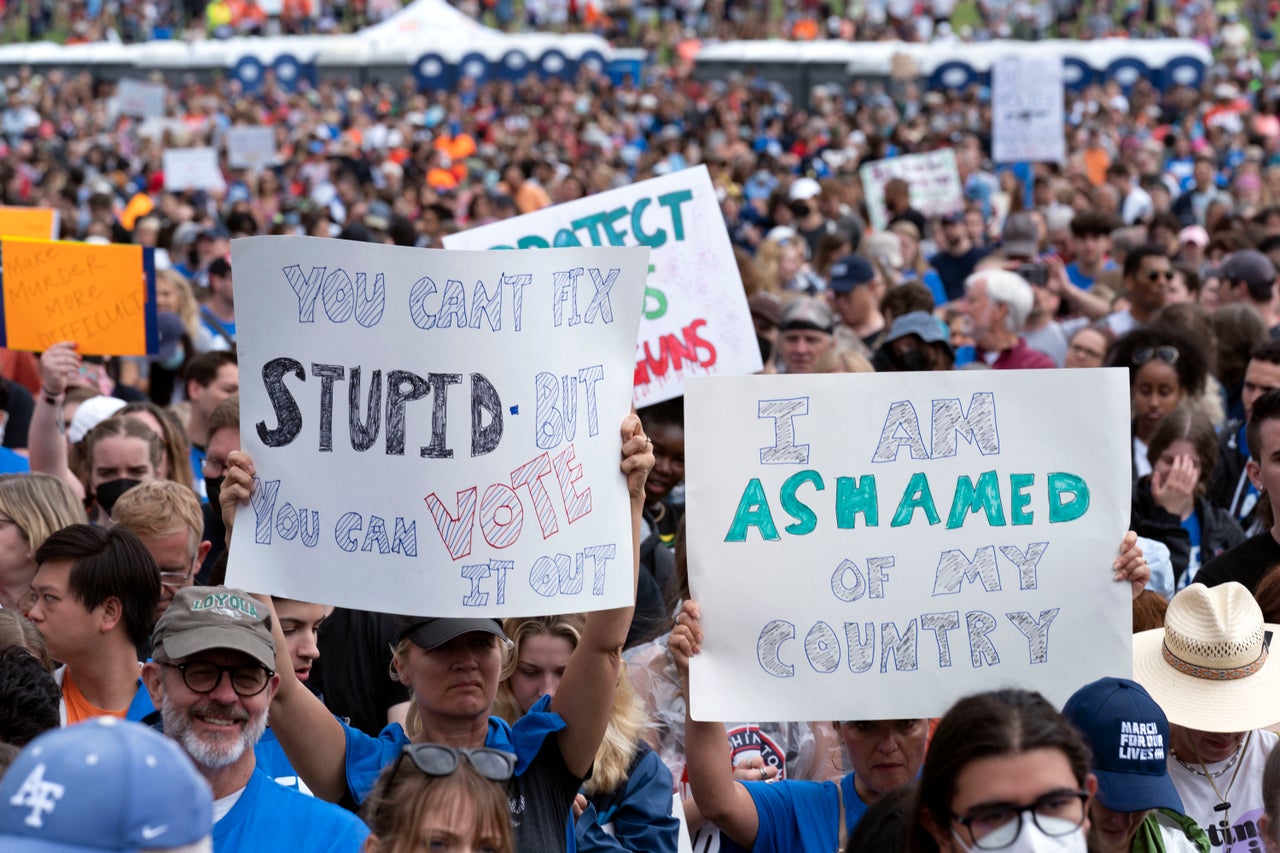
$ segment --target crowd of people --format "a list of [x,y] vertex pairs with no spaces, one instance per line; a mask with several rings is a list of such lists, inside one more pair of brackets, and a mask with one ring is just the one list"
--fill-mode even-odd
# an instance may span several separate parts
[[[328,80],[289,91],[271,78],[249,95],[232,81],[170,80],[165,115],[140,120],[115,110],[112,84],[76,70],[14,73],[0,109],[0,202],[58,210],[62,238],[154,248],[160,351],[148,357],[88,357],[70,340],[36,353],[0,350],[0,763],[0,848],[78,850],[675,850],[684,831],[698,850],[914,850],[1280,851],[1280,665],[1267,652],[1280,618],[1280,156],[1280,82],[1262,63],[1274,10],[1266,3],[978,3],[976,23],[951,27],[954,2],[782,3],[779,16],[747,3],[497,3],[462,8],[500,26],[594,28],[653,53],[643,78],[615,81],[584,68],[575,80],[464,81],[451,91],[416,91],[411,79],[355,85]],[[635,606],[575,615],[498,620],[412,617],[255,595],[223,585],[237,506],[252,499],[254,463],[241,449],[233,238],[290,233],[438,249],[453,232],[701,164],[711,173],[767,373],[1125,368],[1131,395],[1131,528],[1108,571],[1133,587],[1134,677],[1083,684],[1062,710],[1030,691],[1006,690],[963,698],[942,719],[695,722],[687,712],[689,661],[702,650],[701,611],[689,588],[684,539],[684,411],[679,397],[623,417],[617,440],[631,505]],[[674,36],[941,39],[1061,34],[1174,34],[1206,40],[1219,57],[1200,88],[1108,82],[1065,93],[1067,160],[1017,171],[991,163],[991,91],[932,91],[916,80],[859,80],[796,94],[751,74],[700,82],[685,51],[662,55]],[[236,125],[273,127],[277,161],[259,172],[223,167],[226,191],[166,191],[162,152],[171,147],[217,145]],[[857,172],[867,161],[951,147],[964,196],[949,210],[921,213],[910,180],[893,180],[870,200]],[[284,3],[328,31],[389,14],[396,3]],[[112,3],[69,5],[78,38],[98,38],[130,15]],[[142,21],[207,29],[216,4],[155,2]],[[36,30],[69,13],[57,2],[7,5]],[[869,200],[888,211],[884,228],[873,228]]]

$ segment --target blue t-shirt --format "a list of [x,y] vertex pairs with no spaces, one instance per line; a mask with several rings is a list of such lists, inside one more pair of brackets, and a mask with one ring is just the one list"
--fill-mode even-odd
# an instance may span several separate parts
[[27,458],[7,447],[0,447],[0,474],[25,474],[30,472],[30,464]]
[[313,795],[297,774],[271,728],[268,727],[254,747],[257,769],[281,786],[309,796]]
[[[1095,278],[1087,276],[1081,272],[1076,261],[1065,266],[1065,271],[1070,282],[1075,286],[1084,290],[1090,290],[1095,282]],[[1117,269],[1116,263],[1108,258],[1103,265],[1103,271],[1109,271]]]
[[201,323],[215,341],[220,338],[226,341],[228,348],[235,343],[236,333],[236,321],[225,321],[217,318],[206,308],[202,308],[200,314]]
[[[840,848],[839,829],[840,797],[844,798],[846,831],[850,835],[869,807],[859,797],[853,784],[854,774],[850,773],[841,779],[840,783],[793,780],[743,783],[755,804],[758,817],[758,830],[752,852],[757,853],[828,853]],[[722,834],[722,851],[744,851],[744,849]]]
[[1180,525],[1188,534],[1190,542],[1190,548],[1187,567],[1178,585],[1179,589],[1184,588],[1192,582],[1201,565],[1200,557],[1202,533],[1198,511],[1193,511],[1187,518],[1182,520]]
[[[519,847],[532,849],[527,843],[530,838],[538,839],[537,849],[551,850],[546,810],[554,807],[562,786],[567,796],[563,803],[563,831],[556,830],[556,842],[563,840],[565,850],[574,851],[574,827],[571,805],[582,780],[569,776],[558,750],[543,749],[543,745],[548,736],[565,728],[565,723],[558,713],[547,711],[552,697],[544,696],[513,726],[496,717],[489,717],[485,745],[516,754],[515,776],[507,785],[512,804],[512,817]],[[362,802],[372,790],[382,769],[396,760],[410,740],[399,723],[391,723],[375,738],[341,721],[346,739],[345,768],[348,791],[357,803]],[[540,760],[535,772],[524,778],[536,760]]]
[[616,853],[620,850],[641,851],[648,853],[677,853],[680,828],[679,819],[673,815],[673,780],[670,772],[656,753],[641,741],[638,755],[621,789],[593,796],[576,824],[576,847],[582,853]]
[[239,799],[227,814],[214,825],[212,834],[214,853],[244,853],[248,851],[273,851],[294,850],[312,853],[358,853],[369,832],[368,827],[354,815],[338,806],[287,789],[275,783],[264,773],[256,768]]

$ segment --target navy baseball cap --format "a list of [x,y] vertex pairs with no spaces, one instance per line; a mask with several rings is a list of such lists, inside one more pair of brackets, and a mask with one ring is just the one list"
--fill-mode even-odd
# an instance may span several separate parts
[[875,270],[867,259],[859,255],[852,254],[842,257],[831,265],[830,273],[829,289],[835,293],[844,294],[851,292],[857,287],[872,282],[875,277]]
[[29,744],[0,779],[0,848],[9,853],[90,853],[94,851],[147,851],[196,845],[212,833],[212,795],[209,785],[175,742],[144,725],[106,716],[44,733]]
[[1114,812],[1127,813],[1162,807],[1184,815],[1183,803],[1168,774],[1167,763],[1170,747],[1170,728],[1164,712],[1144,688],[1132,680],[1109,677],[1092,682],[1075,692],[1063,707],[1062,713],[1083,735],[1093,754],[1093,771],[1098,781],[1098,796],[1103,805]]

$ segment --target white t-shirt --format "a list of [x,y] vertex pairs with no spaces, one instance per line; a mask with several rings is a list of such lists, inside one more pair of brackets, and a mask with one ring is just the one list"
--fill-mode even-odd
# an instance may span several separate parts
[[[1171,757],[1168,763],[1169,774],[1183,802],[1186,814],[1194,819],[1209,837],[1213,853],[1243,853],[1261,849],[1259,842],[1258,820],[1264,813],[1262,778],[1267,757],[1280,739],[1274,732],[1255,729],[1242,753],[1238,770],[1234,765],[1212,780],[1218,794],[1203,773],[1187,770],[1178,759]],[[1214,775],[1228,766],[1229,760],[1205,765],[1209,772]],[[1225,811],[1215,811],[1215,806],[1222,802],[1222,794],[1231,807]],[[1199,764],[1187,762],[1200,771]]]

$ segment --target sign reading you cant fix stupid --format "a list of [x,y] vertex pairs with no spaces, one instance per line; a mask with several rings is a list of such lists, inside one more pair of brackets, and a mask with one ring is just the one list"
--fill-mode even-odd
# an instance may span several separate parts
[[626,482],[620,471],[620,426],[630,407],[633,350],[648,261],[645,247],[498,252],[439,251],[297,237],[261,237],[235,241],[243,444],[254,460],[257,481],[253,500],[237,514],[228,583],[276,595],[384,612],[449,616],[575,612],[621,606],[632,601],[631,530]]

